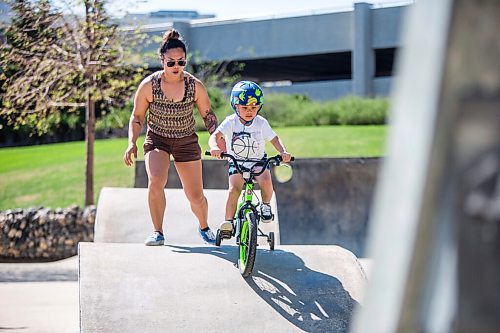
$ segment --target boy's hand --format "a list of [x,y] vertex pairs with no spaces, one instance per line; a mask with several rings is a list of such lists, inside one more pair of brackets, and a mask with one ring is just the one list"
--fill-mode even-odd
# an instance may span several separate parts
[[221,154],[223,151],[219,149],[212,149],[210,150],[211,156],[215,157],[219,159],[221,159]]
[[220,140],[217,141],[217,145],[220,150],[224,152],[226,152],[227,151],[225,139],[222,137],[221,136]]
[[280,154],[283,160],[283,162],[287,163],[288,162],[291,160],[291,154],[285,151],[281,153]]

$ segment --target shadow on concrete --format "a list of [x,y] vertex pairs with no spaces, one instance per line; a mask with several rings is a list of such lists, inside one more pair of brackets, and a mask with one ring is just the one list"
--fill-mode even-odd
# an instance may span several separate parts
[[0,263],[0,282],[39,282],[62,281],[78,281],[78,258],[75,256],[65,259],[44,263]]
[[[259,249],[252,275],[245,279],[246,283],[281,316],[300,329],[309,332],[348,332],[353,310],[357,303],[344,288],[341,282],[333,276],[313,270],[307,267],[302,259],[294,253],[281,250],[272,251]],[[219,248],[168,245],[174,252],[188,254],[192,253],[213,255],[231,262],[236,266],[238,251],[237,246],[223,246]]]

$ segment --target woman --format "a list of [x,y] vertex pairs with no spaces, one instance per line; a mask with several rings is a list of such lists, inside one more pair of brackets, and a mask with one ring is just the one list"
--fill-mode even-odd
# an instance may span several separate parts
[[124,155],[124,161],[127,166],[133,165],[132,155],[137,158],[137,141],[148,109],[147,132],[144,144],[145,163],[148,177],[148,200],[154,231],[145,241],[146,245],[164,245],[163,223],[166,201],[164,190],[167,180],[171,155],[174,159],[176,168],[192,210],[199,222],[198,230],[205,243],[215,244],[215,236],[207,224],[208,212],[207,200],[203,193],[201,150],[194,128],[193,104],[196,106],[210,134],[217,128],[217,119],[211,108],[207,92],[200,80],[184,70],[187,52],[186,46],[177,30],[171,29],[164,34],[163,42],[159,50],[159,57],[163,67],[162,71],[155,72],[142,81],[137,90],[134,102],[134,107],[129,124],[129,143]]

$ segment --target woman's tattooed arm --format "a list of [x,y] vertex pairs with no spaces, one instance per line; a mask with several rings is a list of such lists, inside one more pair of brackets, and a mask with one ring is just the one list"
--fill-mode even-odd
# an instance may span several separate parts
[[210,134],[212,134],[216,129],[218,125],[216,116],[213,111],[209,109],[203,118],[205,126]]

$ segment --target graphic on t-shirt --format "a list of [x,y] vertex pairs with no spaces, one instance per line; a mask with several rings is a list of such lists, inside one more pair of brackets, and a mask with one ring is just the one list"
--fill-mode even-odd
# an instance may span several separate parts
[[235,155],[240,159],[258,158],[259,144],[251,135],[250,133],[244,132],[240,132],[238,133],[233,133],[231,145],[231,148]]

